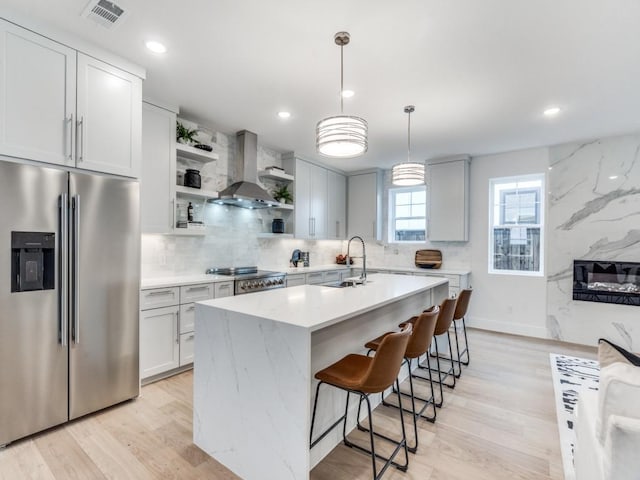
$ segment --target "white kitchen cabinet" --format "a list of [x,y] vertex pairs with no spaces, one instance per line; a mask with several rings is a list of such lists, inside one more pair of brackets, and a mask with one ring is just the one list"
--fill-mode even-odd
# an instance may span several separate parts
[[306,284],[315,285],[321,284],[325,282],[324,278],[325,278],[324,272],[321,271],[319,272],[306,273]]
[[87,55],[78,52],[77,63],[76,162],[78,168],[132,177],[139,177],[141,154],[141,125],[142,83],[140,78]]
[[141,126],[141,78],[42,36],[0,19],[0,90],[2,97],[0,104],[0,154],[37,161],[132,177],[139,176],[141,150],[140,146]]
[[306,275],[304,274],[287,274],[286,281],[286,286],[289,287],[297,286],[306,284]]
[[297,158],[293,155],[283,156],[283,164],[286,170],[294,173],[295,180],[294,185],[294,201],[295,205],[294,222],[294,237],[299,238],[319,240],[332,238],[328,231],[328,217],[329,213],[328,186],[329,170],[318,165]]
[[295,167],[295,184],[294,188],[295,210],[295,228],[294,233],[296,238],[315,239],[325,239],[327,230],[327,170],[316,165],[297,159]]
[[436,270],[427,270],[429,271],[415,273],[415,275],[424,276],[430,276],[443,277],[449,279],[449,296],[452,298],[456,297],[462,289],[469,288],[469,273],[441,273]]
[[174,306],[143,310],[140,316],[140,376],[144,379],[179,367],[180,361],[179,328],[179,306]]
[[353,174],[348,176],[347,205],[347,225],[348,237],[359,235],[365,239],[374,240],[381,240],[382,236],[382,224],[381,220],[382,204],[382,183],[383,179],[381,171],[377,170],[376,171]]
[[226,282],[218,282],[214,284],[215,293],[214,294],[214,298],[221,298],[235,295],[234,294],[234,281],[228,281]]
[[346,236],[346,201],[347,195],[346,176],[328,169],[327,188],[327,239],[343,240]]
[[140,182],[141,210],[141,227],[142,233],[172,233],[175,224],[176,150],[175,132],[176,126],[176,113],[145,102],[142,108],[142,160]]
[[427,235],[430,241],[468,241],[469,233],[469,170],[470,160],[469,156],[463,156],[432,161],[427,167],[427,171],[429,199],[428,204],[429,212],[427,228]]
[[76,51],[63,45],[4,21],[0,20],[0,101],[0,153],[9,156],[34,160],[61,165],[74,165],[73,134],[75,127]]
[[195,312],[195,302],[233,295],[233,281],[202,283],[140,290],[140,375],[143,382],[157,379],[180,372],[191,366],[193,359]]

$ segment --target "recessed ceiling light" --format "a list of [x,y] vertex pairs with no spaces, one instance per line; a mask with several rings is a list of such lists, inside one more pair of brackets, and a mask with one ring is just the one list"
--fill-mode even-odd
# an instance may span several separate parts
[[166,53],[167,49],[166,46],[159,42],[155,41],[147,41],[145,44],[147,48],[151,51],[155,53],[160,53],[158,54]]
[[352,90],[343,90],[342,93],[342,97],[345,98],[350,98],[354,96],[355,92]]
[[553,117],[559,114],[561,110],[559,107],[550,107],[546,109],[545,109],[543,113],[546,117]]
[[613,175],[608,177],[610,180],[614,180],[618,178],[618,176],[617,175]]
[[291,114],[290,112],[284,111],[280,111],[279,113],[278,111],[278,115],[281,119],[285,119],[290,118]]

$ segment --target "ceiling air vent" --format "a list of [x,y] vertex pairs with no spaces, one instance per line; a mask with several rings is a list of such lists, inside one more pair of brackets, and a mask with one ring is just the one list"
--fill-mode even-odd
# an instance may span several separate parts
[[125,11],[122,7],[115,3],[107,0],[91,0],[84,10],[82,16],[92,20],[104,27],[109,29],[113,28],[116,24],[120,24],[122,20],[126,15]]

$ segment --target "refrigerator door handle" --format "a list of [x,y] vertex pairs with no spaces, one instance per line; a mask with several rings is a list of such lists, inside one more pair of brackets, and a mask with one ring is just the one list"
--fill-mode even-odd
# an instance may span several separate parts
[[80,219],[80,195],[74,195],[72,204],[73,212],[73,243],[72,247],[73,277],[72,285],[73,305],[73,321],[72,336],[75,344],[80,344],[79,319],[80,295],[79,278],[80,266],[79,261],[80,231],[79,221]]
[[67,347],[68,336],[68,332],[67,328],[68,324],[68,210],[68,197],[66,193],[62,193],[59,198],[60,220],[59,264],[59,277],[60,281],[59,288],[59,331],[60,343],[63,347]]

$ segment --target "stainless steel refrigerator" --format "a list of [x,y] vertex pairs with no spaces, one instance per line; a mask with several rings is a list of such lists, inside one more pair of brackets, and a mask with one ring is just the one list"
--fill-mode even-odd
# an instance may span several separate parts
[[0,161],[0,445],[137,396],[139,392],[139,330],[138,326],[140,249],[139,214],[139,187],[137,181]]

